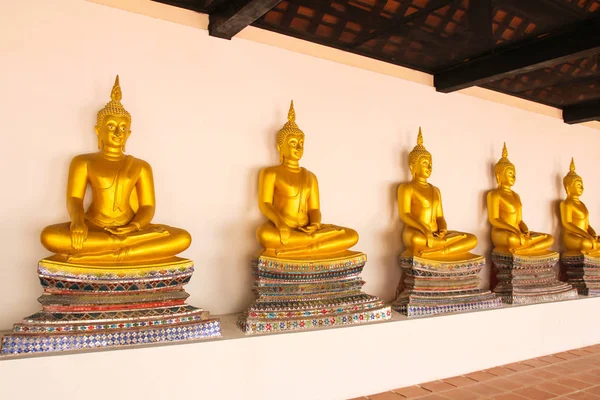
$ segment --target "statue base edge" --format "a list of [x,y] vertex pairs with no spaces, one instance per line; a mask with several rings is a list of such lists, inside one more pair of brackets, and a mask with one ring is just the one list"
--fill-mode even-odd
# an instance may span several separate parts
[[362,311],[357,313],[333,314],[303,319],[276,319],[270,320],[251,318],[245,313],[239,316],[237,323],[238,327],[247,335],[262,334],[299,331],[324,328],[386,321],[391,319],[391,308],[388,304],[381,307]]
[[131,346],[208,339],[221,337],[220,319],[208,319],[188,324],[180,324],[175,326],[155,327],[143,329],[123,329],[115,332],[99,331],[89,333],[40,335],[26,335],[10,333],[2,338],[0,356],[47,353],[67,351],[78,351],[102,348],[121,348]]
[[[502,300],[498,297],[494,297],[486,299],[475,299],[456,302],[451,302],[452,297],[445,298],[440,298],[435,300],[440,302],[436,304],[414,301],[409,298],[403,298],[395,300],[392,304],[392,309],[410,318],[453,313],[466,312],[498,308],[502,307]],[[492,295],[489,290],[481,290],[479,296],[483,297]],[[444,304],[444,300],[449,301]]]
[[577,289],[579,295],[588,296],[600,296],[600,257],[594,257],[587,255],[565,255],[561,255],[561,279],[570,284]]

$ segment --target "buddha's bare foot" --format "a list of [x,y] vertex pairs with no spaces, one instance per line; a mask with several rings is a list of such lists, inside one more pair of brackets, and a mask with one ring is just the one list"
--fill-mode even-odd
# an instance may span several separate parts
[[124,248],[115,252],[100,254],[74,255],[68,256],[68,261],[71,262],[90,263],[94,262],[111,263],[118,263],[123,262],[128,253],[128,248]]
[[420,255],[425,256],[440,256],[447,255],[448,253],[448,248],[444,248],[442,249],[438,249],[424,250],[420,252]]

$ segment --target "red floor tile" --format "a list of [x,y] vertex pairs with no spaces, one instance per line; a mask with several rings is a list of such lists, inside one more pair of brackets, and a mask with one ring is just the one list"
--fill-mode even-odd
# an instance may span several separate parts
[[416,398],[431,394],[431,392],[427,390],[417,386],[409,386],[411,387],[407,387],[398,389],[394,389],[393,392],[405,398]]
[[550,399],[556,397],[554,394],[530,387],[519,389],[514,392],[528,399],[537,400],[541,400]]
[[478,400],[482,398],[477,394],[468,390],[465,388],[456,388],[458,389],[451,390],[443,393],[444,396],[450,399],[455,400]]
[[399,400],[406,399],[433,400],[473,400],[484,399],[507,400],[542,400],[549,399],[600,400],[600,344],[583,348],[532,359],[440,380],[355,399],[356,400]]
[[512,364],[504,365],[503,367],[510,369],[516,372],[519,372],[528,370],[534,368],[533,366],[528,365],[524,363],[514,363]]
[[575,379],[585,382],[591,383],[595,385],[600,385],[600,371],[599,371],[595,373],[587,373],[587,372],[571,375],[572,378]]
[[544,380],[548,380],[556,378],[560,376],[558,374],[550,372],[545,368],[539,368],[535,370],[527,373],[531,374],[530,375]]
[[595,385],[591,383],[586,382],[571,378],[572,377],[563,377],[565,378],[560,378],[553,380],[553,382],[562,385],[576,389],[580,390],[588,388]]
[[476,383],[476,381],[472,379],[470,379],[464,376],[458,376],[450,378],[441,380],[446,383],[447,383],[456,387],[461,387],[471,385]]
[[502,394],[505,390],[499,388],[485,383],[478,383],[467,387],[467,390],[471,391],[480,395],[487,398],[492,397],[496,395]]
[[533,388],[548,392],[557,396],[565,395],[576,391],[577,390],[566,386],[547,381],[537,385],[533,386]]
[[532,359],[521,362],[521,363],[532,367],[544,367],[550,365],[550,363],[546,362],[536,358]]
[[560,363],[566,361],[562,358],[559,358],[553,355],[550,355],[546,356],[538,357],[539,360],[544,362],[552,364],[556,363]]
[[515,371],[506,368],[499,366],[501,367],[496,367],[485,370],[485,372],[498,376],[504,376],[509,375],[515,373]]
[[524,397],[515,393],[504,393],[506,394],[502,394],[492,398],[494,399],[492,400],[528,400],[528,398],[526,397]]
[[480,371],[476,372],[464,375],[466,377],[475,381],[479,382],[483,382],[488,381],[488,380],[497,378],[497,376],[484,371]]
[[454,386],[449,384],[438,380],[439,381],[433,381],[418,385],[422,388],[434,393],[442,392],[448,390],[453,389],[456,387]]
[[[564,399],[579,400],[596,400],[600,399],[600,397],[594,395],[590,393],[582,392],[577,392],[575,393],[574,393],[564,397]],[[561,400],[563,399],[562,397]]]
[[374,395],[370,395],[367,397],[371,400],[402,400],[405,398],[393,392],[382,392],[384,393],[379,393]]
[[523,383],[514,381],[510,379],[510,376],[509,376],[505,378],[498,378],[494,380],[487,382],[489,385],[494,386],[506,391],[510,391],[515,390],[521,388],[525,386]]
[[555,357],[561,358],[565,360],[569,360],[579,358],[579,355],[572,353],[567,352],[564,352],[560,353],[554,354]]
[[419,400],[448,400],[448,398],[438,394],[431,394],[424,397],[420,397]]

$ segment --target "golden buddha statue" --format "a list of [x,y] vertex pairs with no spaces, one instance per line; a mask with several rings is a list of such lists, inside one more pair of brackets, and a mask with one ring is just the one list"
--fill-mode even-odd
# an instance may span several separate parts
[[576,166],[572,158],[569,173],[564,177],[563,182],[564,187],[568,197],[560,203],[560,212],[563,229],[563,243],[567,250],[565,255],[569,256],[580,255],[582,254],[596,257],[600,256],[600,241],[595,231],[589,224],[589,212],[586,206],[579,198],[582,194],[584,189],[582,178],[575,172]]
[[340,253],[355,245],[358,241],[358,233],[351,229],[322,223],[319,198],[319,189],[316,175],[298,165],[303,154],[305,135],[299,128],[295,121],[295,113],[292,100],[288,115],[288,121],[277,134],[277,148],[280,154],[280,165],[264,168],[260,171],[258,193],[259,210],[269,220],[257,229],[257,239],[265,249],[265,255],[286,256],[297,258],[307,258]]
[[406,250],[402,256],[417,256],[428,258],[460,260],[462,258],[470,258],[469,252],[477,246],[477,238],[473,234],[447,230],[447,226],[442,207],[441,195],[439,189],[427,182],[432,172],[432,157],[423,144],[423,136],[420,127],[417,139],[417,144],[409,154],[409,167],[413,179],[408,183],[401,184],[398,189],[398,209],[400,218],[404,224],[402,236]]
[[[85,264],[110,264],[126,262],[136,263],[169,258],[187,249],[192,241],[189,232],[164,225],[151,224],[155,211],[155,199],[152,169],[148,163],[124,153],[127,140],[130,135],[131,116],[121,103],[122,94],[117,75],[111,94],[111,100],[97,115],[96,133],[100,152],[80,155],[73,158],[70,166],[67,190],[67,206],[70,216],[70,222],[48,226],[41,232],[41,241],[45,248],[70,262]],[[88,184],[92,192],[92,201],[88,209],[84,211],[84,197]]]
[[510,189],[516,182],[516,170],[514,165],[509,161],[507,148],[504,143],[502,156],[495,166],[494,170],[498,187],[487,194],[488,219],[492,227],[491,235],[495,252],[510,253],[517,255],[537,255],[549,250],[553,243],[554,239],[552,235],[530,231],[522,218],[522,205],[519,195]]

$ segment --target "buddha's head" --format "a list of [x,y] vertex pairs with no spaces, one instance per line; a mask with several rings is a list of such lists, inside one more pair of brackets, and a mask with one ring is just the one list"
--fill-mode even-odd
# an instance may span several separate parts
[[97,117],[97,123],[95,130],[98,137],[98,147],[101,151],[105,146],[125,150],[126,141],[131,133],[130,129],[131,121],[131,116],[121,103],[122,95],[121,89],[119,83],[119,77],[117,76],[111,94],[111,101],[107,103],[105,107],[98,112]]
[[417,177],[421,177],[426,179],[430,177],[432,172],[432,157],[431,153],[427,151],[423,144],[423,137],[421,128],[419,128],[419,132],[417,138],[417,144],[409,154],[408,158],[410,171],[413,179],[416,179]]
[[305,136],[302,130],[300,130],[295,121],[295,111],[292,100],[289,110],[287,123],[277,132],[277,148],[280,154],[280,159],[281,163],[285,159],[296,161],[300,160],[303,154],[304,148],[304,142]]
[[576,167],[575,166],[574,159],[572,158],[570,166],[570,170],[568,174],[563,178],[563,184],[568,197],[573,196],[581,196],[584,190],[583,181],[581,177],[575,171]]
[[499,186],[507,186],[511,187],[515,184],[516,178],[516,170],[514,164],[511,163],[508,158],[508,151],[505,142],[502,151],[502,156],[496,164],[494,168],[495,177]]

